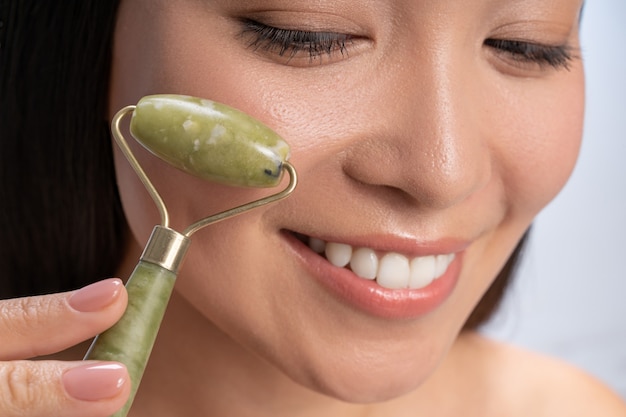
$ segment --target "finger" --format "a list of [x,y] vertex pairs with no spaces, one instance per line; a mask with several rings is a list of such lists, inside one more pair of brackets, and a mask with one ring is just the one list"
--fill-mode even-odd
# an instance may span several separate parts
[[4,300],[0,302],[0,360],[24,359],[57,352],[81,342],[101,332],[114,324],[122,315],[126,306],[127,296],[124,286],[119,279],[109,279],[89,285],[77,291],[48,295]]
[[14,361],[10,362],[0,362],[0,415],[4,417],[104,417],[109,416],[123,406],[130,392],[130,381],[125,367],[119,363],[105,362]]

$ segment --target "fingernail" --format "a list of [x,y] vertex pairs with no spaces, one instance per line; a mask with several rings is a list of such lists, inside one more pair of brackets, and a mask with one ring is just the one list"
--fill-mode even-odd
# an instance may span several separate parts
[[93,401],[111,398],[119,394],[122,390],[128,379],[126,369],[123,365],[116,363],[101,363],[97,364],[89,364],[70,369],[63,374],[62,379],[66,392],[75,399],[86,401]]
[[123,286],[121,280],[114,278],[97,282],[89,285],[78,290],[71,295],[68,301],[71,307],[80,312],[94,312],[102,309],[111,304],[118,296]]

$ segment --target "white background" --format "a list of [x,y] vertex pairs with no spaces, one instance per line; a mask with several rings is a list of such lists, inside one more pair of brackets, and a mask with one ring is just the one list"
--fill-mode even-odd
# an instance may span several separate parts
[[626,0],[587,0],[582,25],[582,45],[587,74],[587,112],[582,152],[575,172],[565,189],[538,217],[522,269],[502,309],[485,331],[492,336],[538,351],[558,356],[585,369],[610,385],[626,399],[626,273],[623,266],[626,261]]

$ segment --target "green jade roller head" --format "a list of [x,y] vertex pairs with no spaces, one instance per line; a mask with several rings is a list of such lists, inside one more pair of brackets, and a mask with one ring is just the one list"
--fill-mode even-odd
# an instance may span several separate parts
[[279,183],[283,171],[282,164],[289,158],[289,145],[273,131],[248,115],[228,106],[208,100],[193,97],[169,95],[145,96],[137,104],[132,117],[130,127],[131,134],[143,145],[157,156],[174,166],[193,175],[212,181],[238,186],[259,187],[273,187]]
[[[222,104],[199,98],[177,95],[153,95],[142,98],[136,105],[123,108],[114,116],[111,129],[115,140],[153,199],[160,213],[161,225],[155,226],[136,267],[127,282],[128,306],[122,318],[112,327],[96,337],[84,359],[115,361],[126,364],[131,380],[131,393],[126,405],[112,417],[125,417],[130,409],[153,346],[180,267],[190,243],[190,236],[203,227],[287,197],[295,188],[297,181],[296,171],[288,161],[289,148],[286,142],[270,129],[247,114]],[[164,202],[133,154],[120,129],[120,121],[131,112],[130,133],[136,140],[157,157],[194,176],[225,184],[244,187],[273,187],[279,184],[286,170],[289,175],[289,184],[280,192],[196,221],[180,233],[169,227],[169,215]]]

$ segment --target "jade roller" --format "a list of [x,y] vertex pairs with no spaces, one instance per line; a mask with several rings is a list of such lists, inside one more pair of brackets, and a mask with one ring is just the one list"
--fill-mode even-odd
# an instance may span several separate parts
[[[194,97],[175,95],[154,95],[142,98],[136,105],[123,108],[113,117],[111,131],[117,143],[153,199],[160,213],[161,223],[154,228],[137,265],[127,282],[128,306],[122,318],[111,328],[97,336],[86,355],[85,360],[119,361],[127,366],[132,384],[130,399],[114,417],[125,417],[131,406],[147,363],[180,267],[190,243],[190,236],[203,227],[287,197],[295,188],[297,181],[296,171],[288,161],[290,147],[275,132],[246,114],[222,104]],[[131,112],[130,131],[134,139],[159,158],[192,175],[205,179],[235,186],[250,187],[273,187],[279,184],[285,171],[289,174],[289,184],[280,192],[199,220],[189,226],[181,233],[170,228],[168,211],[162,199],[132,153],[120,130],[120,121]]]

